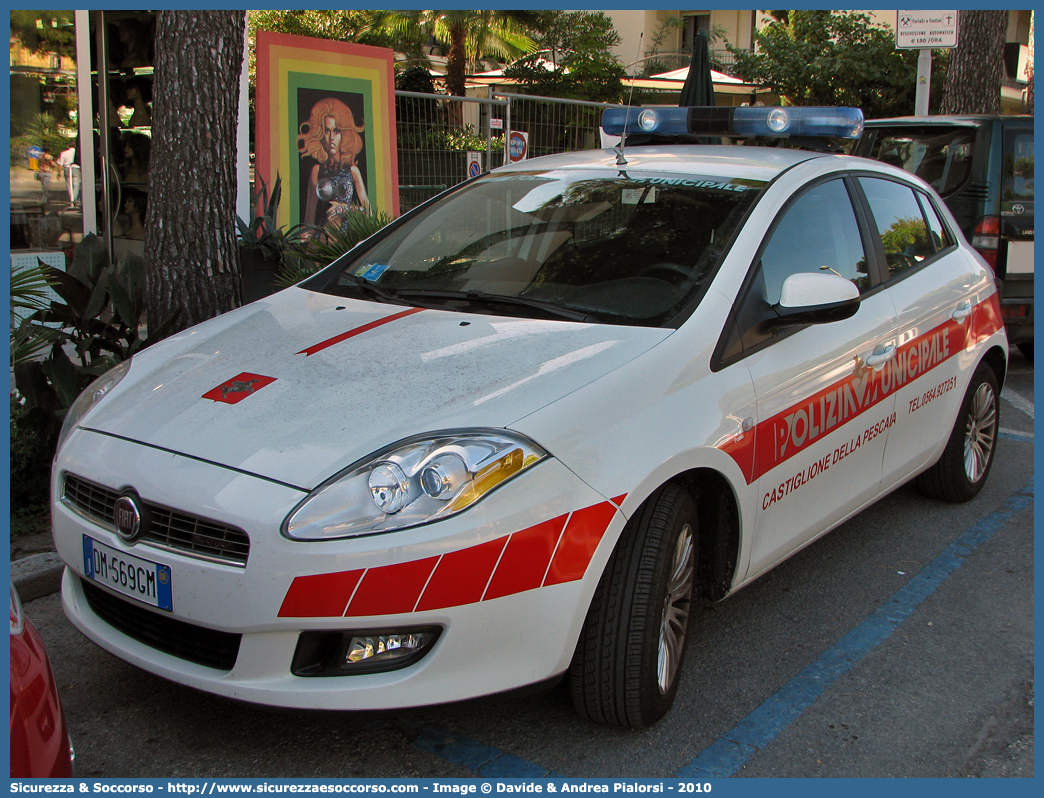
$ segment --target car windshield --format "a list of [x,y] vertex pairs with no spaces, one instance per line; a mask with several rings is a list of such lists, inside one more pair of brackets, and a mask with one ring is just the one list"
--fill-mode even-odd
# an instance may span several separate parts
[[562,170],[492,175],[466,185],[404,219],[363,250],[356,249],[303,285],[307,288],[343,296],[471,312],[645,326],[667,326],[697,295],[718,264],[733,233],[764,185],[762,181],[705,176]]
[[879,128],[870,157],[899,167],[918,176],[934,187],[941,196],[947,196],[964,184],[970,173],[974,129],[966,127],[948,127],[928,126],[921,128],[903,127]]

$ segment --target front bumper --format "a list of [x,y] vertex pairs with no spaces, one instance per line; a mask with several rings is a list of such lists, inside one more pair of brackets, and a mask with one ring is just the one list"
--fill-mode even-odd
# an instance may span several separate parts
[[[134,665],[174,681],[223,696],[268,705],[309,709],[386,709],[435,704],[501,692],[544,681],[566,670],[596,584],[625,520],[621,513],[553,458],[539,464],[458,517],[414,529],[342,541],[300,542],[280,535],[279,524],[304,495],[299,491],[237,472],[91,432],[79,431],[65,446],[54,473],[53,520],[56,546],[67,566],[63,581],[63,607],[74,624],[96,644]],[[107,547],[171,567],[173,611],[152,609],[95,582],[91,585],[142,612],[241,637],[232,667],[210,667],[161,650],[115,628],[93,611],[84,593],[85,573],[83,543],[85,534]],[[112,530],[61,501],[61,480],[67,470],[117,491],[132,487],[146,500],[242,528],[250,536],[250,552],[244,567],[225,564],[144,543],[128,545]],[[338,676],[306,677],[291,675],[291,665],[301,632],[396,629],[439,626],[442,633],[429,653],[413,665],[393,671]]]

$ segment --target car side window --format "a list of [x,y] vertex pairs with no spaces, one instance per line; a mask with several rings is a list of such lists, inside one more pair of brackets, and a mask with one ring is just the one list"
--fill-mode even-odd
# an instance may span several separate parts
[[942,222],[928,196],[917,191],[917,197],[931,233],[931,239],[936,251],[942,250],[956,242]]
[[899,167],[917,175],[933,186],[944,197],[955,191],[967,180],[971,169],[973,134],[966,128],[941,128],[933,126],[921,129],[904,126],[900,128],[883,128],[878,130],[870,157]]
[[1004,178],[1002,200],[1032,201],[1034,192],[1033,185],[1033,133],[1029,131],[1008,132],[1005,137],[1005,149],[1003,166]]
[[847,187],[841,178],[814,185],[787,208],[770,233],[742,301],[731,319],[719,352],[719,359],[728,362],[785,334],[796,326],[783,327],[765,323],[779,318],[773,307],[779,302],[783,281],[794,273],[832,273],[851,280],[862,293],[871,288],[868,267],[859,227]]
[[903,184],[885,179],[861,177],[859,181],[870,207],[884,250],[888,280],[918,266],[921,262],[935,253],[936,248],[920,205],[913,189]]
[[843,181],[839,179],[820,184],[808,190],[789,208],[772,233],[761,259],[761,275],[764,282],[764,297],[769,306],[778,303],[783,282],[794,273],[823,272],[836,274],[852,281],[862,293],[869,288],[870,282],[862,240],[847,189]]

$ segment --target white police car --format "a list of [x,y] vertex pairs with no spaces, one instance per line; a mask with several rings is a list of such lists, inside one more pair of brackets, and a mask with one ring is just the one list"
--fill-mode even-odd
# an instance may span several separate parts
[[[634,145],[628,147],[535,158],[470,181],[405,216],[309,281],[158,343],[96,382],[70,411],[53,474],[54,535],[66,564],[62,601],[71,621],[101,647],[151,672],[203,690],[261,704],[304,708],[377,709],[442,703],[537,684],[567,674],[579,713],[594,720],[638,728],[654,723],[672,705],[695,601],[724,598],[903,482],[916,478],[928,495],[967,500],[983,486],[994,455],[1007,348],[991,271],[966,243],[938,196],[916,177],[882,163],[833,154],[755,146]],[[768,109],[607,111],[606,132],[696,130],[712,133],[859,135],[858,110]]]

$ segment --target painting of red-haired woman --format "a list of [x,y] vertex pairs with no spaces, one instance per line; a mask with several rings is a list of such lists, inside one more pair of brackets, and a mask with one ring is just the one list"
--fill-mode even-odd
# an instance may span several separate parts
[[311,102],[307,117],[300,123],[297,141],[300,157],[303,194],[303,222],[325,228],[331,224],[342,225],[346,214],[358,210],[369,212],[370,208],[363,172],[364,164],[361,155],[364,145],[363,135],[365,126],[346,101],[354,97],[323,96],[313,102],[305,96],[316,92],[304,90],[299,97],[299,108],[303,113]]

